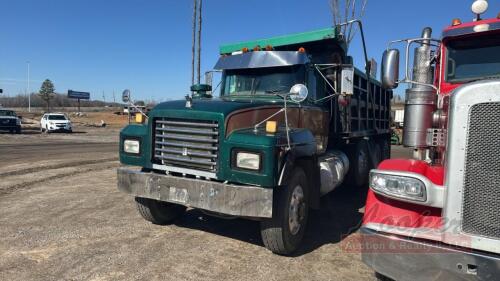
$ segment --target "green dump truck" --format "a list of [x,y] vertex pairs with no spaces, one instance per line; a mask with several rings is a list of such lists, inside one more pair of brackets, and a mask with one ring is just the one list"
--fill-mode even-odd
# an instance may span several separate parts
[[[347,45],[336,27],[321,30],[220,46],[220,57],[214,69],[222,72],[219,97],[211,97],[211,85],[194,85],[186,99],[161,103],[152,109],[144,118],[138,116],[138,123],[126,126],[120,133],[120,163],[139,168],[122,167],[118,169],[118,189],[135,197],[138,212],[147,220],[156,224],[168,224],[183,215],[187,207],[199,209],[208,214],[232,217],[242,217],[260,221],[262,240],[267,249],[279,254],[290,254],[299,247],[305,231],[309,208],[320,208],[320,197],[330,192],[346,181],[346,189],[366,185],[370,168],[390,156],[390,101],[393,93],[382,88],[380,83],[370,78],[370,64],[365,55],[366,71],[361,71],[353,67],[353,58],[347,55]],[[128,101],[128,91],[124,100]]]

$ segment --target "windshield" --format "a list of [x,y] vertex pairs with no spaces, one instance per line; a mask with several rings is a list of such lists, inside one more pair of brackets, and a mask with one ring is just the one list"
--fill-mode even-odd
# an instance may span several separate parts
[[16,116],[15,112],[6,110],[0,110],[0,116],[11,116],[15,117]]
[[63,115],[49,115],[48,118],[48,120],[67,120],[65,116]]
[[500,77],[500,36],[490,36],[482,38],[475,37],[472,39],[463,39],[449,42],[447,48],[447,54],[448,58],[447,63],[446,81],[451,82],[463,82],[485,78]]
[[239,96],[262,95],[273,95],[281,93],[288,93],[291,87],[296,84],[301,83],[303,84],[305,80],[305,66],[289,66],[285,67],[261,68],[252,69],[226,70],[222,92],[224,96]]

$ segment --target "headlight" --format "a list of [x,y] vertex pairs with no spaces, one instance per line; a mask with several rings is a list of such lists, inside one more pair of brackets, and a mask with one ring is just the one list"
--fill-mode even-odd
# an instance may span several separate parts
[[124,152],[134,154],[139,154],[140,152],[140,144],[139,140],[125,139],[123,145]]
[[49,125],[54,125],[54,122],[49,122]]
[[21,119],[17,118],[16,121],[16,125],[20,126],[21,124]]
[[258,171],[259,169],[260,171],[260,165],[261,159],[260,154],[253,153],[247,152],[237,152],[236,155],[236,167],[239,168]]
[[408,200],[412,201],[416,201],[423,202],[427,200],[426,195],[426,188],[425,183],[420,180],[416,178],[386,174],[382,173],[372,172],[370,174],[370,187],[374,192],[379,193],[386,195],[390,197],[394,197]]

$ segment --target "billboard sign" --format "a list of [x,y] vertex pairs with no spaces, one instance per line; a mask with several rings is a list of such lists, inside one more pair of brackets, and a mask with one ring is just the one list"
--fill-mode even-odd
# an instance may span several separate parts
[[89,100],[90,98],[90,93],[86,92],[81,92],[70,90],[68,90],[68,98],[81,99]]

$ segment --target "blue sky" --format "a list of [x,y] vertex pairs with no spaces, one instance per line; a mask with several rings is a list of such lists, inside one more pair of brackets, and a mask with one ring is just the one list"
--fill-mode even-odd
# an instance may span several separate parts
[[[117,100],[123,89],[129,88],[136,99],[150,99],[161,100],[184,97],[190,87],[192,0],[153,0],[147,1],[129,0],[0,0],[0,86],[8,96],[26,91],[27,61],[31,63],[31,89],[36,92],[45,78],[53,80],[57,92],[65,92],[69,89],[91,92],[92,99],[102,99],[103,90],[108,101],[112,99],[112,91],[116,92]],[[218,58],[218,48],[221,44],[323,28],[333,25],[328,0],[272,0],[262,1],[204,0],[202,51],[202,71],[211,69]],[[390,40],[418,36],[423,26],[432,26],[436,38],[454,17],[469,22],[473,17],[470,8],[472,1],[458,0],[434,0],[406,1],[372,0],[368,2],[366,14],[363,19],[369,56],[380,62],[382,52]],[[360,41],[353,41],[350,51],[358,66],[363,66]],[[485,17],[495,17],[500,11],[500,1],[490,1],[490,7]]]

